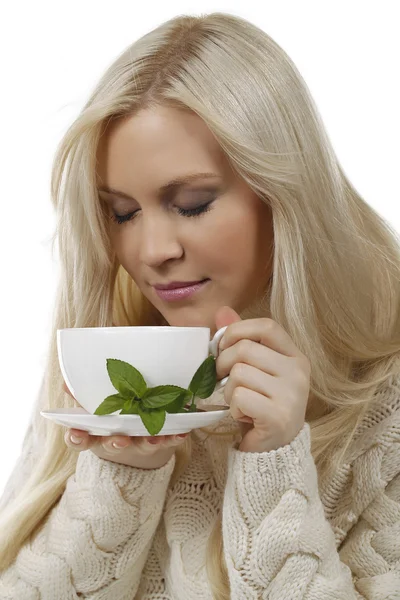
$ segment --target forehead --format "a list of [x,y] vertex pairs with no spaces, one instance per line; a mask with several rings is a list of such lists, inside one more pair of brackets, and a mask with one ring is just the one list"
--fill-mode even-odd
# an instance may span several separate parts
[[109,124],[104,130],[97,149],[97,173],[98,183],[112,187],[130,186],[145,181],[150,182],[156,186],[161,186],[169,179],[188,173],[198,171],[215,171],[222,174],[230,169],[226,156],[206,124],[195,114],[180,110],[163,108],[158,110],[144,110],[135,115],[122,118]]

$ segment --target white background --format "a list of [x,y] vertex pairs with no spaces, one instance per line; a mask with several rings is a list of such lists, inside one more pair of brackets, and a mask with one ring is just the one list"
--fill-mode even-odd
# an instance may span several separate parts
[[50,167],[56,147],[62,135],[77,115],[100,76],[121,51],[148,31],[178,14],[201,14],[219,11],[236,14],[253,22],[275,39],[291,57],[302,74],[314,97],[341,165],[364,199],[400,231],[400,207],[398,186],[400,123],[400,91],[398,69],[400,50],[396,1],[302,0],[258,1],[185,2],[152,3],[116,0],[112,2],[84,1],[26,1],[8,4],[1,12],[2,33],[0,37],[1,83],[0,105],[1,125],[0,163],[1,185],[1,343],[0,495],[19,453],[33,403],[37,395],[43,371],[58,271],[57,253],[52,259],[49,240],[56,224],[50,200]]

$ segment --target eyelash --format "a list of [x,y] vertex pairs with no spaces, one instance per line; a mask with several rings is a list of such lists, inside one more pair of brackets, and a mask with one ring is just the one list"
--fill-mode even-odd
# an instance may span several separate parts
[[[192,217],[199,216],[211,210],[210,206],[215,199],[214,197],[212,200],[204,204],[194,208],[190,209],[184,209],[178,206],[177,209],[179,214],[188,217]],[[129,213],[126,215],[118,215],[114,213],[111,216],[112,219],[119,224],[125,223],[133,219],[138,211],[134,211],[133,213]]]

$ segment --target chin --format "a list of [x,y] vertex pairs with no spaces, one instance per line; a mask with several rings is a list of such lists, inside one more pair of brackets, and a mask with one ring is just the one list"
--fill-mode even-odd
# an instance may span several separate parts
[[207,327],[211,328],[215,327],[215,323],[213,322],[213,318],[208,315],[200,314],[193,311],[188,310],[186,311],[181,309],[180,313],[173,316],[164,315],[164,317],[170,326],[175,327]]

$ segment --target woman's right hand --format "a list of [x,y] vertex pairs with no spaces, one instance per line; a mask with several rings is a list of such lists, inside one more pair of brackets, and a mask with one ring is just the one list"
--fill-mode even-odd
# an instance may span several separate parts
[[[174,453],[177,446],[181,445],[189,434],[187,433],[179,435],[137,436],[114,435],[110,436],[97,436],[91,435],[86,431],[73,428],[68,428],[64,437],[66,443],[72,450],[81,451],[89,449],[100,458],[121,464],[138,468],[149,469],[159,468],[165,465]],[[78,406],[80,406],[64,382],[63,389],[73,398]],[[78,443],[71,439],[71,435],[74,436]],[[116,448],[113,444],[120,445],[120,448]]]

